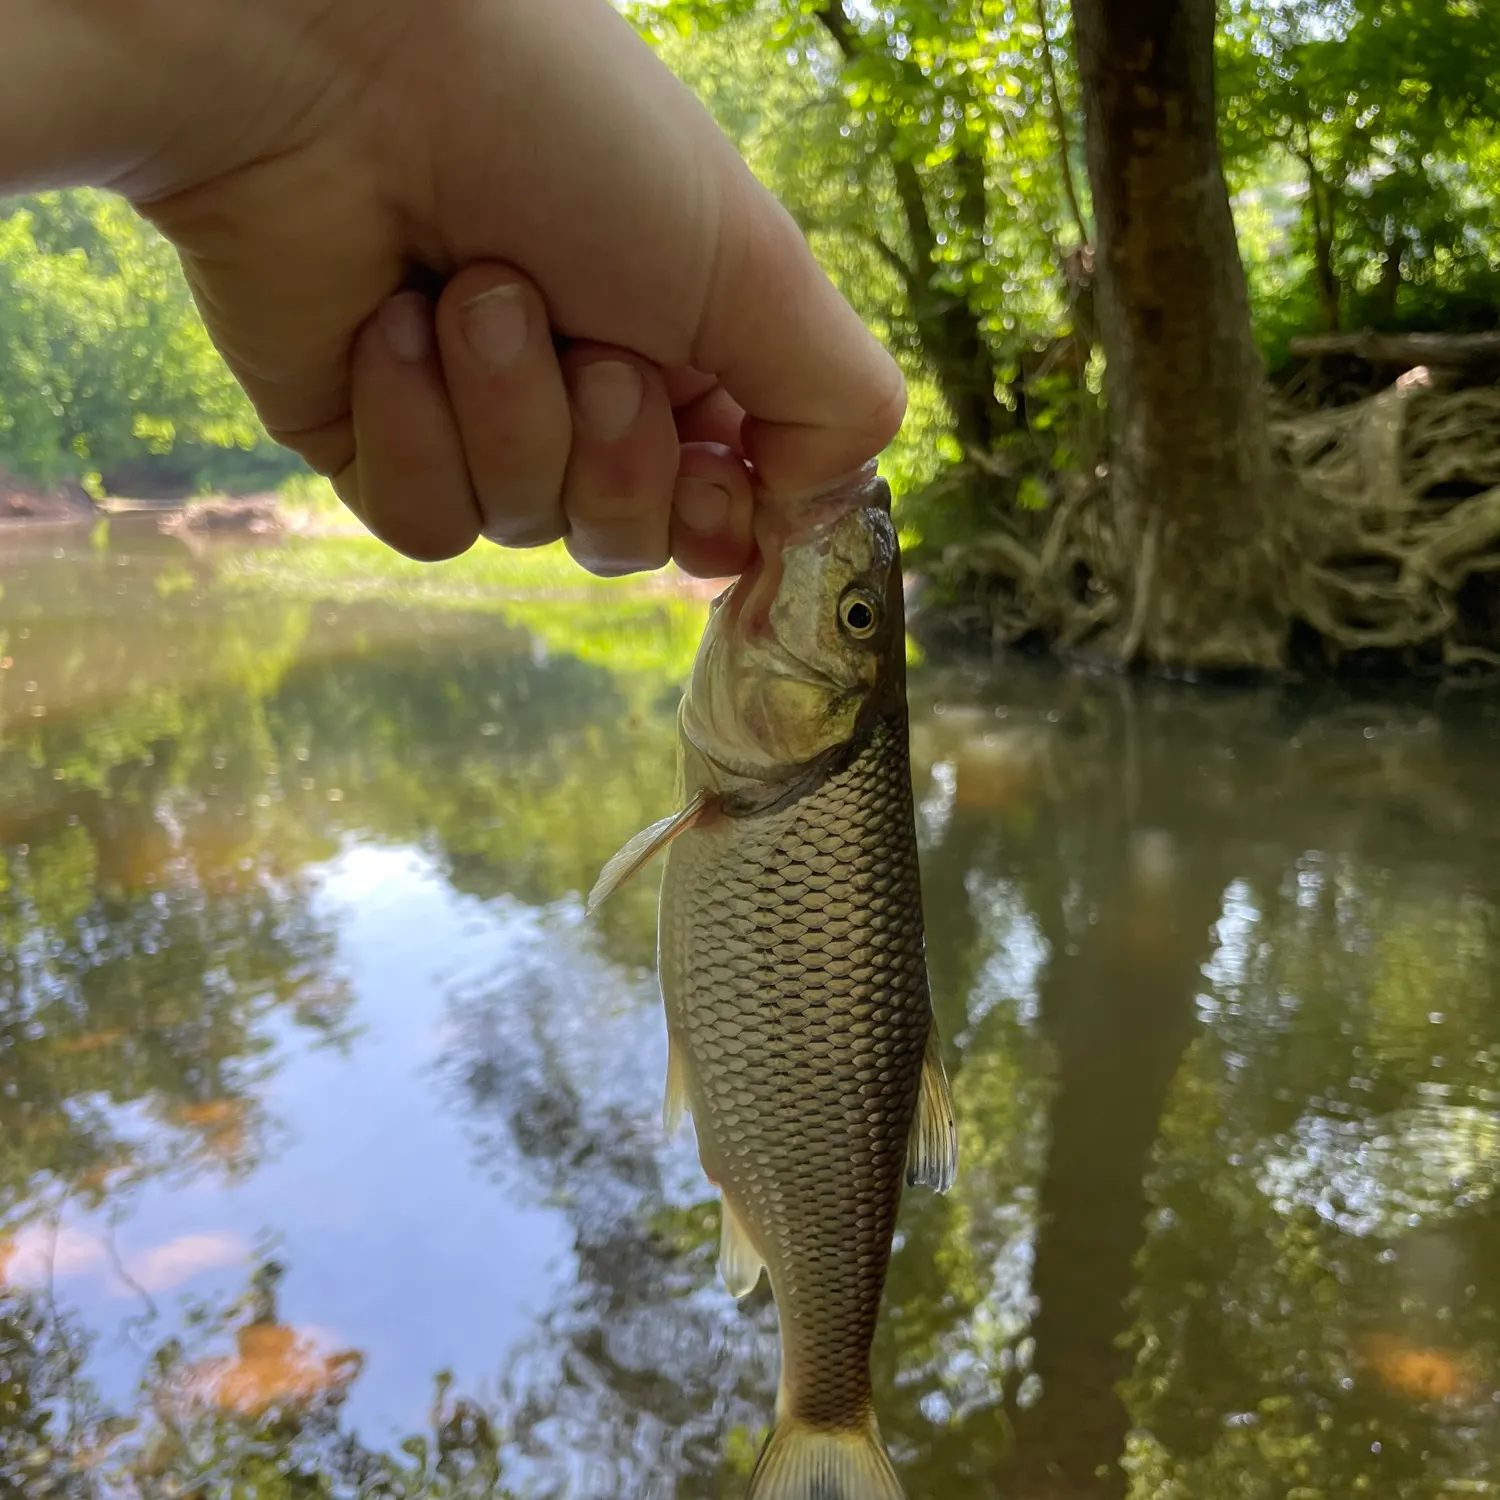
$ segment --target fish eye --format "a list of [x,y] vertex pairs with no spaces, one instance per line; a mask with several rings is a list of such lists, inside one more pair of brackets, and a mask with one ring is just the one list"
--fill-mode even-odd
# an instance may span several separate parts
[[878,627],[880,616],[879,602],[873,595],[862,589],[853,589],[844,595],[839,604],[839,619],[844,631],[853,638],[863,640],[871,636]]

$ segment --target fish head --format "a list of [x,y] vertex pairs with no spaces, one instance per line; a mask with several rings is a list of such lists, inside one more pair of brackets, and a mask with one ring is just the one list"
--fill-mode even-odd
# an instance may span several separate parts
[[854,738],[863,719],[887,700],[904,694],[904,624],[898,542],[891,519],[889,488],[870,468],[853,483],[768,515],[758,526],[759,558],[714,604],[679,719],[685,744],[728,775],[769,783],[782,782]]

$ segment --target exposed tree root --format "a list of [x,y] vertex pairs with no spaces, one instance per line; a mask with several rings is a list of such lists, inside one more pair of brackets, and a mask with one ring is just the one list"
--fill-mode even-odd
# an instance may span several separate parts
[[[1442,389],[1426,368],[1417,368],[1373,397],[1337,408],[1279,415],[1273,429],[1294,490],[1286,599],[1288,631],[1318,638],[1329,659],[1389,656],[1455,669],[1500,669],[1500,388]],[[1058,502],[1040,516],[1006,507],[990,531],[930,561],[927,569],[943,593],[1002,642],[1042,639],[1067,647],[1092,647],[1131,661],[1139,635],[1133,619],[1153,586],[1154,555],[1149,534],[1129,555],[1111,511],[1107,485],[1102,477],[1072,475],[1061,482]],[[970,481],[995,483],[975,467]]]

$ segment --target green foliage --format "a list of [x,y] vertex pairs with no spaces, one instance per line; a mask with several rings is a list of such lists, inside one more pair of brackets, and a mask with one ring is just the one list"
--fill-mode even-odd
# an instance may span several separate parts
[[640,4],[632,13],[672,67],[700,94],[760,176],[785,202],[831,276],[902,362],[912,390],[912,417],[885,464],[898,493],[919,489],[962,454],[947,432],[987,447],[1016,422],[1010,392],[1030,352],[1068,327],[1069,305],[1061,255],[1081,238],[1064,183],[1064,166],[1078,181],[1080,166],[1059,148],[1052,126],[1052,85],[1061,87],[1066,115],[1074,93],[1059,6],[1044,49],[1040,8],[970,0],[957,4],[910,3],[887,9],[763,0],[726,6],[704,0],[674,0],[670,5]]
[[[1490,326],[1500,285],[1500,239],[1496,238],[1494,204],[1500,192],[1500,144],[1494,120],[1500,93],[1500,10],[1467,0],[1343,0],[1332,6],[1312,0],[1232,0],[1221,28],[1217,56],[1225,151],[1232,169],[1261,197],[1277,196],[1285,241],[1260,248],[1283,267],[1302,330],[1317,326]],[[1274,286],[1261,285],[1258,306],[1272,327],[1272,349],[1282,341]]]
[[[1083,132],[1066,6],[972,0],[908,0],[883,8],[824,0],[645,0],[625,7],[671,65],[702,96],[762,179],[789,205],[830,274],[902,361],[913,390],[913,417],[886,461],[899,493],[921,490],[961,456],[966,407],[996,396],[999,413],[982,446],[1007,450],[1006,466],[1028,482],[1001,485],[1006,504],[1030,509],[1047,494],[1047,474],[1094,462],[1100,441],[1096,386],[1071,359],[1064,375],[1040,377],[1075,324],[1094,336],[1086,283],[1064,258],[1089,232]],[[1491,327],[1500,298],[1500,245],[1493,206],[1500,195],[1500,9],[1467,0],[1235,0],[1223,14],[1216,57],[1224,140],[1258,335],[1273,364],[1283,362],[1289,339],[1340,318],[1346,326]],[[995,485],[946,493],[950,518],[904,515],[909,531],[944,536],[983,528]],[[961,345],[976,339],[979,371]]]
[[352,520],[328,478],[306,471],[290,474],[277,485],[277,495],[286,509],[298,515],[332,521],[348,518]]
[[[1087,277],[1071,253],[1090,236],[1082,125],[1068,8],[1061,0],[904,0],[885,8],[832,0],[620,0],[623,8],[706,103],[761,177],[789,206],[829,273],[902,363],[911,389],[910,419],[885,462],[899,496],[925,491],[971,447],[1002,451],[1016,482],[982,483],[951,526],[922,513],[902,516],[909,538],[981,529],[996,497],[1023,510],[1049,504],[1056,470],[1094,464],[1100,443],[1097,379],[1086,375],[1094,321]],[[1221,17],[1216,60],[1223,138],[1259,338],[1274,366],[1294,336],[1326,325],[1449,328],[1493,327],[1500,298],[1500,130],[1500,8],[1481,0],[1230,0]],[[270,443],[204,333],[170,248],[116,198],[84,190],[41,194],[0,205],[0,467],[46,482],[69,478],[133,493],[273,489],[291,476],[305,509],[313,487],[299,461]]]
[[240,467],[258,459],[262,473],[278,475],[289,467],[261,432],[248,401],[215,352],[199,319],[171,248],[120,200],[98,191],[80,190],[13,200],[0,215],[0,466],[45,482],[122,471],[133,477],[160,471],[178,485],[193,485],[201,470],[213,474],[216,453],[235,451]]

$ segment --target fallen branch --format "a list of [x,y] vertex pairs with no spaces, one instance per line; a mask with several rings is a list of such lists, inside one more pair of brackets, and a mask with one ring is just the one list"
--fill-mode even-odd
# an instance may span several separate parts
[[1289,347],[1294,355],[1310,358],[1333,356],[1353,357],[1373,364],[1407,367],[1422,365],[1462,368],[1500,364],[1500,332],[1468,334],[1443,334],[1429,333],[1385,334],[1365,333],[1312,335],[1291,339]]

